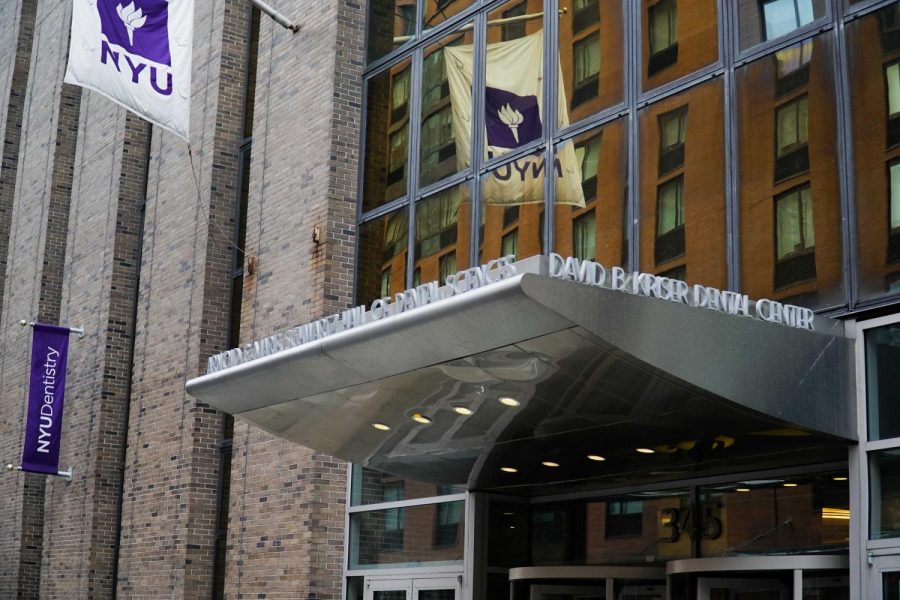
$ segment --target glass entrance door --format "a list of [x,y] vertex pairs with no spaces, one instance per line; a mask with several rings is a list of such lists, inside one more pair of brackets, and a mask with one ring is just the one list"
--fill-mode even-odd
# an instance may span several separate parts
[[448,577],[392,578],[382,578],[372,577],[366,579],[364,600],[460,600],[460,586],[459,577]]
[[605,582],[601,581],[596,585],[587,586],[583,585],[556,585],[552,584],[532,585],[530,593],[530,600],[607,600]]
[[743,579],[721,578],[698,578],[698,600],[789,600],[790,596],[788,587],[780,581],[775,579]]

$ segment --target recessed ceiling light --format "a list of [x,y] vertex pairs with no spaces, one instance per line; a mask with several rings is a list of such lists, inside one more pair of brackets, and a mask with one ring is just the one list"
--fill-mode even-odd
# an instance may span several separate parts
[[798,484],[796,483],[784,483],[783,486],[786,487],[797,487]]
[[473,414],[472,410],[466,407],[462,406],[457,406],[452,409],[457,413],[464,416],[469,416]]
[[382,423],[376,422],[377,423],[372,423],[372,426],[377,429],[383,431],[389,431],[391,428],[387,425]]
[[655,452],[656,451],[650,448],[636,448],[636,451],[643,454],[654,454]]
[[736,491],[744,493],[745,492],[749,492],[751,491],[750,488],[737,488]]
[[416,413],[412,415],[412,420],[418,423],[423,424],[429,424],[433,421],[430,418],[420,413]]
[[832,479],[835,481],[847,481],[848,479],[848,477],[844,476],[837,476]]
[[509,397],[500,397],[499,402],[504,405],[510,407],[516,407],[520,405],[519,401],[513,398]]
[[602,456],[598,455],[590,454],[592,455],[587,455],[587,458],[593,461],[601,462],[606,460],[606,458]]
[[512,516],[516,514],[513,512],[504,512],[503,515],[506,516]]
[[517,473],[518,469],[511,467],[501,467],[501,471],[508,473]]
[[560,467],[559,463],[558,463],[551,461],[544,461],[543,460],[542,465],[548,467]]

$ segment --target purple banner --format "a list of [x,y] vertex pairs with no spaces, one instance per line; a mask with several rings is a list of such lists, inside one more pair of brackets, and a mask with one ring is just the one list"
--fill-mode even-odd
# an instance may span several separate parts
[[59,469],[59,455],[69,337],[69,328],[35,323],[33,327],[33,335],[29,389],[28,410],[21,470],[56,475]]

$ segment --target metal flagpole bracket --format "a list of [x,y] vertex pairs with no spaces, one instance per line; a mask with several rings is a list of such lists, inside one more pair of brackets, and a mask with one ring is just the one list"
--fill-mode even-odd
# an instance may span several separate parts
[[263,12],[267,14],[274,19],[277,23],[285,28],[290,30],[295,33],[301,29],[300,25],[296,24],[262,0],[250,0],[252,4],[259,8]]
[[[71,482],[73,477],[73,467],[69,466],[67,470],[63,471],[57,471],[57,476],[64,478],[69,482]],[[7,464],[5,469],[9,472],[16,471],[22,471],[22,466],[15,466],[12,464]]]
[[[72,333],[78,334],[80,338],[83,338],[85,334],[85,330],[84,327],[68,327],[67,329]],[[30,322],[24,319],[20,321],[20,325],[24,327],[29,326],[33,327],[35,324],[35,322]]]

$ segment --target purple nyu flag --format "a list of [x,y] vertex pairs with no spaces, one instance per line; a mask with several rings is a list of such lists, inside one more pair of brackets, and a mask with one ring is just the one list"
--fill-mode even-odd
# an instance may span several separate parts
[[149,61],[171,66],[168,27],[168,0],[98,0],[97,5],[101,23],[101,31],[108,41],[121,47],[131,54],[139,56]]
[[28,405],[28,412],[21,470],[26,471],[56,475],[58,470],[62,416],[63,412],[67,357],[70,330],[64,327],[35,323],[33,327],[33,334]]

